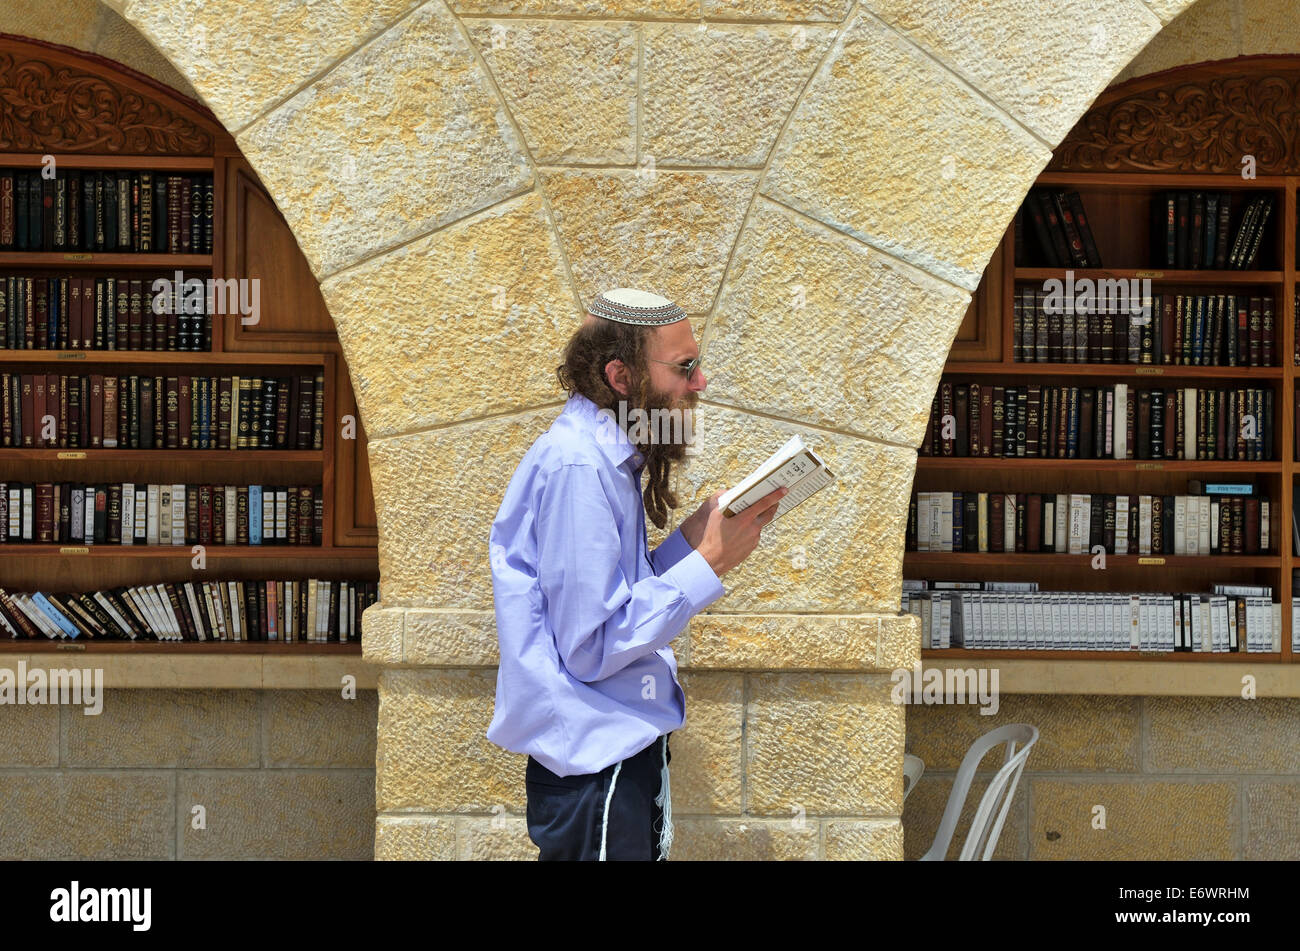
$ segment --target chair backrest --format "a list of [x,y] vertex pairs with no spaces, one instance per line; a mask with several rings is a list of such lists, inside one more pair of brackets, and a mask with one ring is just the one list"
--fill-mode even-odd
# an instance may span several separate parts
[[919,757],[909,754],[904,755],[904,789],[903,796],[904,802],[925,771],[924,761]]
[[[989,860],[994,851],[1028,755],[1039,735],[1037,728],[1028,724],[1009,724],[990,731],[977,739],[966,753],[960,766],[933,844],[921,860],[941,860],[945,858],[975,772],[986,753],[1000,744],[1006,744],[1005,761],[986,789],[972,822],[960,855],[959,860],[971,860],[982,847],[981,860]],[[1016,743],[1023,744],[1017,753]]]

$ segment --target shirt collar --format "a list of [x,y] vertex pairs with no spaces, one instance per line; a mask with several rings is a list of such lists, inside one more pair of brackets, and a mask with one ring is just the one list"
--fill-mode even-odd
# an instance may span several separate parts
[[592,437],[613,466],[618,466],[632,458],[634,471],[640,469],[644,461],[643,455],[630,441],[618,423],[615,410],[602,411],[589,399],[580,393],[575,392],[569,397],[563,410],[562,415],[572,415]]

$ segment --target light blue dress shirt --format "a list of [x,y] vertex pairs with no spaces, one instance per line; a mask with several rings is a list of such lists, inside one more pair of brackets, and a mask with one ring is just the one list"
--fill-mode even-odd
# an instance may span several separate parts
[[486,738],[509,751],[529,754],[558,776],[593,773],[635,754],[685,723],[685,705],[671,643],[691,618],[726,592],[705,558],[676,529],[652,552],[648,551],[641,483],[643,458],[610,415],[603,415],[587,397],[574,393],[552,425],[527,451],[511,480],[490,531],[489,547],[500,655],[494,715]]

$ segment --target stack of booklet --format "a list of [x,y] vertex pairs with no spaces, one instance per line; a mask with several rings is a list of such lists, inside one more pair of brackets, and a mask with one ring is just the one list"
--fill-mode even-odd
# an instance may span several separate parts
[[[1281,605],[1273,601],[1269,586],[1215,585],[1212,593],[1040,592],[1036,582],[932,582],[908,580],[904,581],[903,612],[918,615],[922,624],[922,645],[927,648],[1021,649],[1180,652],[1281,652]],[[1293,598],[1293,618],[1300,618],[1296,606]]]

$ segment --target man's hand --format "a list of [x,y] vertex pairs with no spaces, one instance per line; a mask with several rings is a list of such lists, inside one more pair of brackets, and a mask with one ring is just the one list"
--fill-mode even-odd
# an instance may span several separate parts
[[704,534],[709,515],[717,506],[717,502],[725,490],[719,490],[711,496],[690,516],[681,523],[680,529],[685,540],[694,548],[698,548]]
[[783,487],[775,490],[733,517],[725,518],[721,509],[714,505],[707,517],[703,537],[696,548],[704,557],[719,578],[747,558],[757,546],[762,527],[771,521],[781,499],[790,491]]

